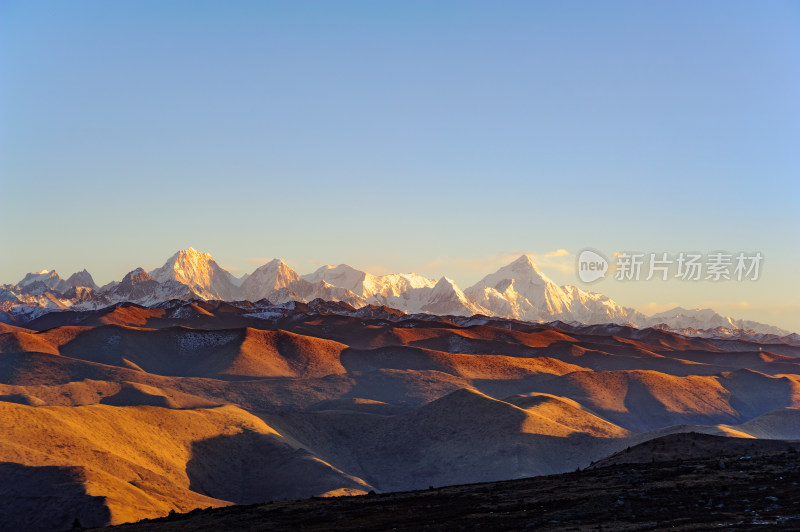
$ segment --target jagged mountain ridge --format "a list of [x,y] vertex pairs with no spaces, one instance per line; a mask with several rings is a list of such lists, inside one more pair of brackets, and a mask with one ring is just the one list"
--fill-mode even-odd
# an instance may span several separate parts
[[39,272],[28,273],[16,286],[22,289],[28,289],[28,292],[34,292],[43,285],[48,289],[60,292],[67,292],[70,288],[81,287],[87,287],[95,290],[98,288],[88,271],[85,269],[80,272],[73,273],[69,278],[65,280],[54,270],[43,270]]
[[415,273],[405,274],[392,274],[376,276],[356,269],[346,264],[341,264],[337,266],[326,265],[321,267],[314,272],[303,276],[307,281],[313,282],[324,281],[332,285],[346,288],[360,297],[365,298],[386,299],[399,297],[410,289],[427,288],[432,288],[436,285],[436,281],[424,277]]
[[213,299],[228,300],[236,298],[239,290],[234,276],[219,266],[210,254],[199,252],[190,247],[188,250],[181,250],[168,259],[166,263],[161,267],[149,272],[150,276],[158,283],[166,283],[170,281],[175,281],[189,287],[204,299]]
[[538,269],[530,256],[524,255],[512,263],[485,277],[464,292],[473,301],[489,311],[491,315],[534,321],[550,320],[577,321],[584,323],[602,323],[607,322],[630,323],[639,323],[646,317],[633,309],[622,307],[606,296],[584,290],[571,285],[559,286]]
[[543,322],[558,321],[589,324],[612,323],[679,330],[688,335],[730,336],[735,333],[785,335],[790,332],[769,325],[722,316],[710,309],[698,310],[675,309],[648,317],[634,309],[622,306],[603,294],[587,291],[572,285],[559,286],[540,271],[530,256],[524,255],[463,291],[450,279],[443,277],[437,281],[414,273],[382,275],[373,275],[344,264],[322,266],[312,273],[301,276],[280,259],[274,259],[238,279],[216,263],[211,255],[190,248],[176,253],[160,267],[148,272],[138,268],[128,273],[121,282],[112,282],[99,289],[86,269],[63,280],[53,269],[27,274],[18,284],[0,286],[0,310],[5,314],[5,321],[26,321],[51,311],[70,309],[83,310],[103,308],[121,302],[131,302],[147,306],[171,300],[269,300],[273,305],[295,301],[307,302],[315,300],[340,301],[357,308],[373,305],[390,307],[409,313],[467,316],[478,314],[494,317]]

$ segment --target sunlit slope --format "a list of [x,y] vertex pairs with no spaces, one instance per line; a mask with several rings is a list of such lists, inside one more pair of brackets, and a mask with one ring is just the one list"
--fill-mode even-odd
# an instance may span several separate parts
[[[52,466],[67,467],[80,472],[75,483],[82,484],[86,495],[103,497],[112,524],[166,513],[171,510],[186,511],[195,507],[318,495],[334,489],[370,489],[365,483],[338,470],[283,437],[261,420],[234,406],[188,410],[148,407],[117,407],[102,405],[74,407],[36,407],[0,402],[0,416],[4,426],[0,438],[0,460],[28,467]],[[41,497],[59,497],[59,485],[53,485]]]
[[177,306],[167,313],[130,305],[71,317],[82,324],[62,323],[68,316],[41,317],[36,328],[0,326],[0,474],[4,507],[18,529],[32,527],[26,508],[48,508],[48,529],[68,528],[78,513],[85,525],[157,516],[198,507],[317,495],[399,490],[555,473],[582,468],[602,457],[659,436],[691,431],[751,438],[799,438],[800,378],[792,344],[760,346],[751,342],[687,338],[663,331],[608,325],[581,327],[467,319],[460,325],[450,318],[408,319],[377,307],[360,317],[329,313],[314,314],[311,303],[277,321],[243,318],[241,308],[228,303],[199,302]]

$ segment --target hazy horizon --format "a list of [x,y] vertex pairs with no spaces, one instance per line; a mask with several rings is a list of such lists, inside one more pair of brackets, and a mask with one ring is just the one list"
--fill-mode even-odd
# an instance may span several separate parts
[[[704,283],[725,287],[736,286],[743,283],[745,287],[753,281],[737,281],[734,276],[731,280],[715,282],[706,280],[694,281],[675,280],[671,271],[667,282],[659,279],[644,280],[648,270],[644,270],[640,281],[619,281],[612,272],[599,282],[584,283],[579,279],[575,267],[577,255],[564,249],[541,253],[516,250],[510,253],[470,259],[435,260],[408,270],[392,270],[374,266],[365,268],[352,264],[347,265],[374,275],[397,273],[416,273],[435,280],[444,276],[453,280],[463,290],[487,275],[525,255],[531,256],[539,269],[559,285],[575,285],[594,292],[604,293],[623,306],[635,308],[647,316],[678,307],[703,309],[710,308],[725,316],[730,316],[736,319],[747,319],[781,327],[792,332],[800,332],[799,328],[789,315],[783,318],[779,315],[769,321],[762,319],[747,317],[747,315],[768,315],[764,310],[745,304],[731,304],[695,299],[693,303],[670,301],[661,302],[655,301],[634,305],[616,297],[612,293],[622,293],[624,298],[627,290],[634,290],[644,283],[648,288],[664,284],[677,287],[685,286],[689,291]],[[220,261],[208,250],[193,248],[197,251],[210,254],[219,265],[237,277],[251,273],[260,266],[274,259],[281,259],[301,275],[309,274],[324,266],[336,265],[344,263],[324,263],[310,259],[304,263],[277,257],[250,257],[244,259],[242,269]],[[140,263],[111,278],[97,278],[89,267],[85,266],[98,285],[102,286],[112,281],[119,281],[129,272],[140,266],[149,272],[163,265],[167,257],[160,261]],[[449,266],[466,274],[457,278],[443,270]],[[61,271],[57,268],[44,268],[49,271],[55,270],[64,279],[75,272]],[[0,282],[0,284],[14,284],[23,278],[24,274],[17,279]],[[25,273],[43,271],[35,269]]]

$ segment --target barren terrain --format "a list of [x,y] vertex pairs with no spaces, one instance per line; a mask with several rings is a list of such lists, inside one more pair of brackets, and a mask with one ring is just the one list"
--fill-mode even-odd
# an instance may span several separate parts
[[[800,347],[784,342],[758,344],[737,339],[690,338],[657,329],[532,323],[486,318],[409,317],[378,307],[347,313],[334,305],[289,305],[279,316],[254,317],[251,304],[194,301],[148,308],[125,304],[98,311],[50,313],[23,326],[0,325],[0,457],[3,522],[30,530],[66,529],[77,517],[84,526],[119,524],[202,508],[347,494],[382,493],[567,473],[654,438],[688,432],[774,440],[800,439]],[[373,504],[377,499],[358,499],[352,504]],[[660,460],[668,450],[656,449],[653,455]]]

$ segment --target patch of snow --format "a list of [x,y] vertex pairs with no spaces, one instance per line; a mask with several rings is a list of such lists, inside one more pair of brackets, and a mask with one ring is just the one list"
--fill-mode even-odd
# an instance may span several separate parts
[[224,346],[236,340],[239,336],[236,332],[224,331],[181,331],[177,340],[178,346],[181,350],[190,351]]

